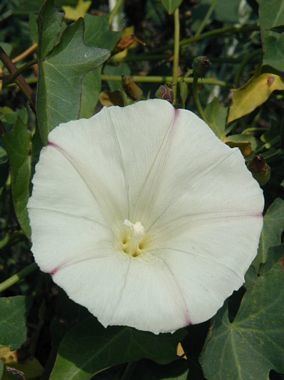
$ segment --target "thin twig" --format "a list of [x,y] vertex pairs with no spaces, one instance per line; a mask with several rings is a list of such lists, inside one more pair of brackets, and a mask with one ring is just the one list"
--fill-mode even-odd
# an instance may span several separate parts
[[0,79],[2,79],[6,85],[7,84],[10,83],[15,81],[15,80],[20,74],[28,69],[29,69],[37,63],[37,59],[35,59],[29,62],[17,69],[17,71],[13,74],[12,74],[5,76],[1,76],[1,72],[0,75]]
[[[18,86],[21,90],[27,97],[28,98],[33,109],[35,109],[34,104],[33,95],[33,91],[32,89],[27,83],[22,75],[19,75],[15,80]],[[0,59],[11,74],[13,75],[17,72],[17,68],[10,58],[0,46]]]

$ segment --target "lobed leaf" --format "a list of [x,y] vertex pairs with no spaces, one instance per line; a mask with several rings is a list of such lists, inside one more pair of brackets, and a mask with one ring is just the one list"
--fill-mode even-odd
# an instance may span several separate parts
[[[105,48],[109,50],[113,50],[121,35],[121,32],[114,32],[109,30],[108,16],[94,16],[87,14],[85,17],[85,23],[84,38],[86,45],[93,46],[100,48]],[[87,73],[83,79],[82,84],[82,89],[80,111],[80,117],[84,117],[87,118],[93,115],[98,101],[101,88],[101,72],[102,68],[101,66]]]
[[37,98],[37,106],[38,124],[41,137],[44,144],[46,144],[49,131],[61,123],[80,118],[80,104],[82,92],[82,82],[85,74],[99,67],[109,56],[109,51],[105,49],[100,49],[95,47],[87,46],[84,41],[83,35],[84,31],[84,24],[82,20],[78,20],[76,23],[68,27],[64,32],[60,42],[52,51],[52,52],[39,62],[39,78]]
[[213,326],[209,334],[201,360],[206,379],[214,380],[232,379],[237,380],[267,380],[271,369],[283,373],[284,369],[284,363],[282,359],[284,354],[284,338],[283,334],[284,314],[284,292],[283,283],[284,277],[283,262],[279,261],[271,269],[262,276],[257,279],[252,287],[248,289],[244,296],[239,310],[233,322],[230,322],[228,318],[227,307],[224,307],[217,315]]
[[47,0],[43,5],[40,11],[38,18],[38,30],[39,40],[38,55],[40,60],[44,59],[53,49],[59,42],[63,32],[66,27],[63,19],[63,15],[57,12],[55,8],[53,0]]

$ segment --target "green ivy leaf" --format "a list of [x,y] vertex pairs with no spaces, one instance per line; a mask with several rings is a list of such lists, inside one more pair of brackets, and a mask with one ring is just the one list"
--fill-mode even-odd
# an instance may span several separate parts
[[273,0],[269,1],[265,0],[259,0],[259,20],[261,31],[263,46],[264,53],[263,58],[263,64],[268,65],[280,71],[284,71],[284,35],[280,32],[284,26],[284,2],[281,0]]
[[258,254],[254,262],[254,267],[258,270],[259,266],[267,261],[268,253],[269,249],[280,244],[281,242],[281,236],[284,229],[284,200],[277,198],[268,209],[264,217],[263,227],[260,239]]
[[181,4],[183,0],[161,0],[163,5],[166,9],[169,14],[172,14]]
[[5,148],[8,154],[11,177],[11,187],[14,206],[16,215],[23,231],[29,238],[30,235],[30,229],[27,208],[26,208],[29,196],[29,191],[31,171],[31,157],[30,153],[31,145],[31,135],[27,128],[28,120],[26,109],[21,110],[13,113],[13,117],[15,117],[15,124],[10,131],[6,132],[3,138]]
[[211,380],[221,380],[225,379],[244,380],[267,380],[269,376],[269,371],[273,369],[283,374],[284,368],[284,363],[282,359],[284,354],[284,337],[283,333],[284,317],[284,291],[283,284],[284,278],[283,263],[278,262],[272,268],[257,279],[252,287],[248,289],[243,299],[239,310],[233,322],[229,321],[227,313],[227,307],[225,307],[218,313],[213,326],[209,334],[201,359],[202,366],[205,373],[205,377]]
[[55,5],[53,0],[48,0],[43,6],[40,11],[38,18],[38,28],[39,42],[38,55],[40,60],[41,60],[50,53],[55,46],[59,43],[63,32],[66,27],[66,25],[63,19],[63,14],[56,11]]
[[83,38],[84,24],[82,20],[78,20],[77,22],[67,28],[64,32],[60,43],[55,47],[51,53],[39,62],[39,78],[37,100],[37,106],[38,124],[41,137],[44,144],[46,144],[48,134],[54,127],[63,122],[76,119],[80,117],[80,104],[82,92],[82,81],[85,74],[101,65],[109,56],[108,50],[91,47],[86,45]]
[[1,380],[4,373],[4,365],[2,361],[0,361],[0,378]]
[[84,37],[86,45],[94,46],[112,51],[120,38],[122,33],[120,32],[114,32],[109,29],[109,20],[108,16],[95,16],[88,14],[85,17],[85,30]]
[[[99,48],[104,48],[112,51],[117,43],[122,33],[110,31],[109,27],[108,16],[94,16],[86,14],[84,21],[85,21],[84,41],[87,45]],[[82,88],[80,112],[80,117],[88,118],[93,115],[98,101],[101,90],[101,71],[102,67],[101,66],[86,74],[82,83]]]
[[26,326],[25,322],[26,318],[26,298],[23,296],[16,296],[12,297],[0,298],[0,346],[9,346],[13,350],[17,349],[25,342],[26,338]]
[[139,331],[128,327],[111,327],[105,328],[97,322],[95,318],[92,317],[79,323],[69,331],[61,343],[59,347],[58,355],[50,379],[53,380],[60,380],[64,378],[71,380],[82,380],[89,379],[98,372],[110,366],[146,358],[165,363],[176,359],[176,346],[183,336],[182,330],[174,334],[167,334],[155,335],[151,333]]

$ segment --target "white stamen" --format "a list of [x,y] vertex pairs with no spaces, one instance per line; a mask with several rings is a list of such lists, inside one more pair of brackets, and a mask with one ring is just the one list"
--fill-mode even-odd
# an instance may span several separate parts
[[140,221],[133,223],[131,222],[127,219],[124,220],[124,225],[126,225],[132,232],[134,237],[139,238],[140,238],[145,235],[145,230],[141,222]]

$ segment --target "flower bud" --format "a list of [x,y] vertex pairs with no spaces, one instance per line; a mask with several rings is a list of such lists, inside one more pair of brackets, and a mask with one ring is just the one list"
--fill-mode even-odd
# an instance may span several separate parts
[[165,85],[160,85],[155,94],[156,97],[160,99],[166,100],[171,103],[173,102],[173,91],[169,86]]
[[207,56],[197,56],[193,61],[193,75],[199,77],[197,78],[204,77],[206,73],[209,69],[211,65],[211,63]]

